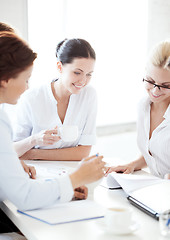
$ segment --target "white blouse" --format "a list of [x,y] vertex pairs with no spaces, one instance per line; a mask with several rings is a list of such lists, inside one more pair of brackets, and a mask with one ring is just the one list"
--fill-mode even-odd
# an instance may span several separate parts
[[0,171],[0,201],[8,199],[16,205],[20,210],[24,210],[35,209],[49,206],[58,202],[66,202],[71,200],[74,193],[72,185],[69,177],[66,173],[60,177],[58,177],[52,181],[39,181],[32,179],[30,179],[23,169],[15,151],[13,147],[12,138],[12,130],[7,116],[4,111],[0,109]]
[[37,133],[43,130],[48,129],[52,129],[57,126],[60,127],[64,125],[77,125],[79,130],[79,135],[77,140],[73,142],[63,142],[61,138],[57,143],[47,147],[39,147],[42,148],[60,148],[73,147],[79,145],[91,145],[95,144],[96,140],[96,125],[97,103],[97,99],[96,92],[91,86],[87,86],[83,88],[79,94],[71,94],[63,125],[57,111],[57,102],[53,95],[51,87],[51,83],[49,83],[36,88],[27,90],[21,97],[17,106],[17,119],[14,125],[14,133],[13,140],[18,141]]
[[152,174],[163,178],[166,173],[170,173],[170,104],[168,107],[164,115],[164,119],[162,123],[154,130],[150,139],[149,140],[150,124],[150,107],[151,103],[149,99],[150,98],[144,98],[141,102],[139,106],[138,112],[137,133],[138,133],[137,140],[139,148]]

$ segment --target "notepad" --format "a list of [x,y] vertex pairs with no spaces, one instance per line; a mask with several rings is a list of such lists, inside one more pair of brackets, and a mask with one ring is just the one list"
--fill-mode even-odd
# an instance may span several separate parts
[[104,217],[105,209],[93,201],[89,200],[80,200],[78,201],[74,201],[66,203],[62,203],[56,204],[56,205],[49,208],[33,210],[29,211],[22,211],[18,210],[18,212],[27,216],[43,222],[47,224],[54,225],[68,223],[80,221],[91,220],[91,219],[102,218]]

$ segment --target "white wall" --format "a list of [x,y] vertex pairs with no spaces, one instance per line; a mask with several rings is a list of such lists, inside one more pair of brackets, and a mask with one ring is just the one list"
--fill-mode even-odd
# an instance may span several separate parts
[[148,47],[148,51],[157,43],[168,38],[170,38],[170,0],[148,0],[148,42],[147,40]]
[[[119,123],[134,122],[136,119],[136,107],[142,93],[143,88],[142,81],[147,45],[146,41],[147,37],[147,0],[92,0],[49,0],[47,1],[37,0],[35,1],[29,1],[29,40],[32,47],[38,52],[38,56],[31,82],[32,86],[41,84],[44,82],[49,82],[56,75],[56,69],[55,48],[59,40],[66,38],[83,38],[90,42],[96,52],[97,58],[95,70],[93,78],[91,82],[98,92],[98,111],[97,126],[110,125]],[[41,12],[37,11],[41,6]]]
[[[28,15],[27,4],[27,0],[0,0],[0,22],[3,22],[8,24],[14,28],[16,32],[26,40],[28,40]],[[11,105],[5,104],[3,106],[5,110],[6,110],[10,117],[12,123],[12,118],[14,121],[15,115],[16,117],[15,110],[15,105]]]
[[8,23],[19,30],[24,38],[28,38],[28,26],[29,28],[29,41],[34,50],[38,52],[38,60],[35,64],[35,69],[32,80],[32,86],[41,84],[45,81],[50,81],[52,77],[56,75],[55,60],[55,47],[58,41],[66,37],[81,37],[87,39],[92,45],[96,51],[97,55],[97,61],[93,84],[97,90],[99,98],[99,112],[97,122],[98,126],[117,123],[136,121],[136,107],[138,100],[142,94],[142,77],[146,54],[154,44],[166,38],[170,38],[170,0],[118,0],[85,0],[28,0],[29,8],[29,27],[27,16],[27,0],[0,0],[0,20]]
[[28,39],[28,23],[27,4],[27,0],[0,0],[0,21],[3,22],[7,23],[15,28],[17,31],[23,38]]

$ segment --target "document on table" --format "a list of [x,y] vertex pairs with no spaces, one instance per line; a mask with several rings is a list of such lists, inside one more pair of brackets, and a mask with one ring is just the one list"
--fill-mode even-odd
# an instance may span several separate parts
[[159,183],[163,182],[164,180],[157,177],[149,174],[143,171],[138,171],[131,174],[127,174],[117,173],[113,172],[108,175],[106,179],[107,183],[110,188],[115,188],[122,187],[124,191],[128,194],[129,194],[138,189],[144,188],[144,187]]
[[27,162],[27,164],[35,167],[36,171],[36,180],[46,180],[53,179],[59,177],[64,174],[68,174],[74,171],[74,168],[66,166],[60,163],[56,163],[39,161],[40,162],[32,162],[28,164]]
[[22,211],[18,210],[18,212],[48,224],[53,225],[68,223],[73,222],[81,221],[104,217],[105,209],[93,201],[89,200],[80,200],[78,201],[73,201],[68,203],[64,203],[56,204],[56,205],[49,208],[41,209],[30,211]]

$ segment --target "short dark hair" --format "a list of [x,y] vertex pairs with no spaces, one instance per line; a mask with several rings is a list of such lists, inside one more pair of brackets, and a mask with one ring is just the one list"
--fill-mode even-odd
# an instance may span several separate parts
[[56,56],[58,60],[62,62],[63,65],[69,63],[71,63],[74,59],[75,58],[93,58],[94,60],[96,59],[96,55],[94,50],[91,46],[86,40],[77,38],[75,39],[65,39],[58,44],[56,48]]
[[18,74],[23,71],[28,67],[32,65],[37,56],[37,54],[33,52],[33,50],[29,47],[27,43],[15,34],[11,32],[0,32],[0,81],[4,80],[8,80],[9,78],[13,78],[17,77]]

